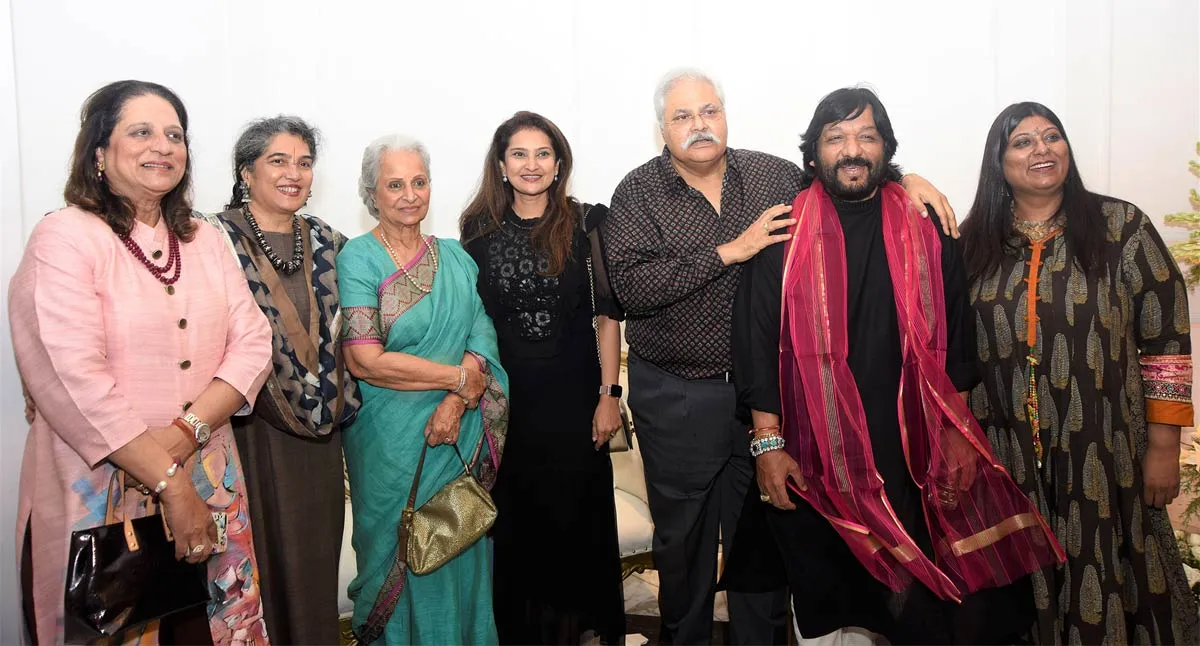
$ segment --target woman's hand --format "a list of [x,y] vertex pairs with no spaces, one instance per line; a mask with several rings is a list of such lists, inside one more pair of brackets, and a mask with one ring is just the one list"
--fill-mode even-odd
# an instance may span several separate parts
[[466,380],[462,388],[456,395],[466,400],[465,404],[466,408],[473,409],[477,408],[482,395],[486,392],[487,384],[487,377],[482,371],[469,367],[464,367],[466,374]]
[[217,542],[218,532],[209,507],[201,498],[187,476],[185,470],[181,468],[174,478],[170,479],[167,487],[160,496],[161,510],[168,528],[174,536],[176,559],[185,559],[190,563],[199,563],[205,561],[212,555],[214,546]]
[[914,207],[920,212],[923,217],[928,217],[926,204],[933,206],[944,230],[947,235],[958,238],[959,234],[956,216],[945,195],[924,178],[914,173],[910,173],[902,176],[901,183]]
[[1145,504],[1157,508],[1163,508],[1179,495],[1180,481],[1180,461],[1179,426],[1150,423],[1148,427],[1148,447],[1143,460],[1144,500]]
[[460,426],[461,418],[467,408],[459,395],[450,392],[437,407],[427,423],[424,434],[428,445],[432,447],[442,444],[453,444],[457,442]]
[[151,437],[171,455],[182,463],[187,461],[198,448],[193,435],[189,435],[173,423],[162,427],[151,427],[148,431]]
[[621,428],[621,422],[618,398],[605,395],[601,395],[600,400],[595,410],[592,423],[592,439],[597,451]]

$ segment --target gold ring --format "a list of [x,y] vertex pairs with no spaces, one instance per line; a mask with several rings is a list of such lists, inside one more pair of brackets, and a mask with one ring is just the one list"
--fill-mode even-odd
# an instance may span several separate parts
[[760,500],[765,503],[769,503],[771,499],[770,498],[769,494],[761,493],[760,494]]
[[197,545],[190,549],[193,554],[198,554],[203,553],[204,549],[203,545]]
[[770,233],[770,221],[765,221],[762,226],[764,232]]

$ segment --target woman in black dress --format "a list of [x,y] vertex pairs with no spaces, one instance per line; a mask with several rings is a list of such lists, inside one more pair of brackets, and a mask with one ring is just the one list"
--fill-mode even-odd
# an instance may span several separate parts
[[625,632],[612,468],[606,443],[620,426],[618,382],[621,314],[611,294],[602,262],[598,226],[608,210],[600,204],[586,208],[566,192],[573,161],[569,145],[555,124],[535,113],[518,112],[496,129],[485,163],[480,188],[460,220],[463,245],[479,266],[478,290],[498,334],[501,360],[510,377],[510,422],[505,457],[492,493],[499,513],[494,529],[494,611],[501,644],[577,643],[592,630],[606,643],[620,643]]

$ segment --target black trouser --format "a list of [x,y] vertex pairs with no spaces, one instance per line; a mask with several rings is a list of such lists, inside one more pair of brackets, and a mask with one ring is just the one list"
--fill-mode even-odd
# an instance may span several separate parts
[[[664,642],[679,644],[707,643],[711,640],[718,542],[729,555],[749,482],[755,475],[746,428],[735,419],[736,394],[733,385],[722,379],[682,379],[630,354],[629,362],[629,399],[644,465],[650,510],[654,526],[654,559],[660,582],[659,602]],[[727,592],[732,643],[765,644],[773,642],[776,626],[786,623],[786,591],[782,588],[768,593]]]
[[29,643],[35,646],[39,643],[37,634],[36,615],[33,596],[32,561],[31,531],[32,519],[28,519],[24,535],[21,559],[20,573],[22,604],[22,609]]

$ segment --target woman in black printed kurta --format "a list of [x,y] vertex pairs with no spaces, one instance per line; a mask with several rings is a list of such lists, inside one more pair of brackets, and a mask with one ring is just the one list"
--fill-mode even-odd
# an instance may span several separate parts
[[[620,423],[615,385],[619,369],[619,322],[621,316],[605,277],[597,227],[608,210],[599,205],[586,209],[566,193],[572,162],[569,145],[557,127],[540,115],[521,111],[498,128],[486,161],[479,193],[461,220],[464,246],[479,266],[478,290],[497,331],[502,364],[510,377],[510,415],[505,457],[492,493],[499,513],[494,529],[494,611],[501,644],[577,643],[591,630],[605,643],[623,642],[624,615],[612,468],[606,443]],[[593,329],[593,316],[598,316],[599,334]],[[598,362],[598,337],[604,366]]]
[[1039,617],[1031,635],[1035,643],[1200,643],[1196,604],[1188,589],[1165,506],[1178,492],[1179,428],[1192,425],[1190,324],[1183,278],[1149,218],[1132,204],[1085,191],[1061,123],[1050,110],[1036,103],[1010,105],[995,121],[988,137],[976,201],[963,229],[984,381],[971,393],[971,406],[1015,482],[1035,501],[1067,551],[1066,565],[1034,574],[1033,587]]

